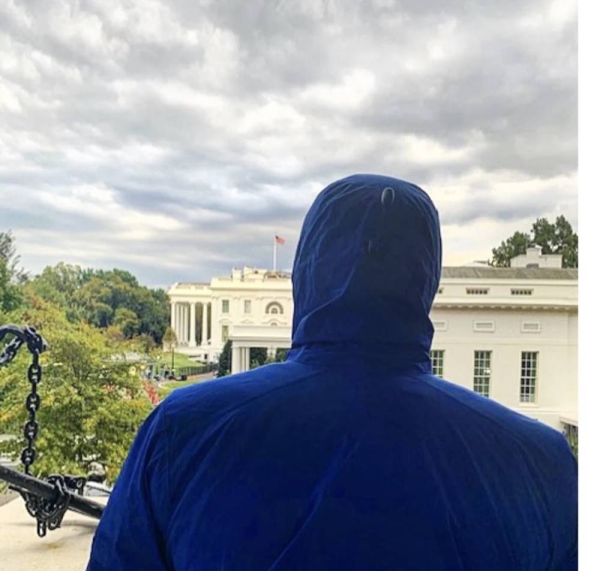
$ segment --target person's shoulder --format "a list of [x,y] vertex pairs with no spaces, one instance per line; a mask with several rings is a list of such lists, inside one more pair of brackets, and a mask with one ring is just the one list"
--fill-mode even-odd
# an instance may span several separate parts
[[485,425],[494,427],[495,435],[502,435],[519,445],[531,447],[555,454],[571,455],[570,448],[564,436],[556,429],[538,420],[499,403],[491,398],[483,396],[471,390],[449,381],[433,376],[428,376],[426,383],[438,397],[439,405],[447,410],[451,409],[465,422],[471,421],[482,429]]
[[209,422],[224,414],[234,411],[260,399],[273,392],[283,390],[302,375],[297,364],[287,362],[267,365],[246,372],[208,380],[173,390],[164,402],[166,416],[178,422],[184,422],[188,419],[196,423],[203,419]]

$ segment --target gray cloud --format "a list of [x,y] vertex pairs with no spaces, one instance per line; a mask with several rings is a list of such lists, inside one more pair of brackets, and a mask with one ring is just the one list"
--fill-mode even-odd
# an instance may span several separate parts
[[[577,224],[577,8],[575,0],[540,0],[469,3],[456,0],[304,0],[300,2],[105,0],[8,3],[0,5],[0,208],[0,230],[14,230],[24,261],[34,272],[58,260],[131,269],[144,283],[163,284],[178,280],[203,280],[241,264],[270,265],[273,232],[289,238],[280,255],[281,264],[289,268],[302,217],[318,190],[336,178],[356,172],[382,172],[417,182],[433,196],[451,236],[449,263],[475,252],[484,259],[501,231],[508,235],[536,218],[564,212]],[[495,231],[481,230],[482,219]]]

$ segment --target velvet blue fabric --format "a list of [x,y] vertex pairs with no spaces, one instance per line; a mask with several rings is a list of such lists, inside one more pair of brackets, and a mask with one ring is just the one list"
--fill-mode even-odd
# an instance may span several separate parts
[[577,464],[561,433],[456,385],[432,376],[429,354],[433,332],[429,315],[441,274],[441,238],[437,211],[423,190],[402,180],[372,175],[356,175],[332,184],[317,197],[304,222],[293,269],[294,311],[292,349],[286,362],[175,390],[142,425],[95,535],[88,570],[319,571],[323,570],[422,571],[576,570],[577,566]]

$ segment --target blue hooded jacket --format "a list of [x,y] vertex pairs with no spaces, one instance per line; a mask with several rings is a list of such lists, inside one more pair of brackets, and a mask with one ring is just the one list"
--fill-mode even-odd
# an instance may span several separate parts
[[92,548],[89,570],[322,571],[444,571],[575,570],[577,566],[577,465],[562,434],[461,387],[432,376],[429,354],[433,332],[429,315],[442,272],[439,219],[431,200],[420,188],[394,178],[358,174],[330,185],[319,195],[305,219],[293,269],[294,316],[292,349],[286,362],[176,390],[150,416],[140,430],[99,525]]

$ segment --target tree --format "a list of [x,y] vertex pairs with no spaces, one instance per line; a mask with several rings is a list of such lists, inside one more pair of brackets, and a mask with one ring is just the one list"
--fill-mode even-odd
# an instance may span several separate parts
[[135,312],[129,309],[120,306],[114,313],[112,323],[120,328],[126,338],[132,338],[139,332],[140,320]]
[[166,330],[165,334],[162,340],[163,346],[165,349],[170,350],[174,349],[176,346],[178,341],[177,336],[173,328],[170,325]]
[[231,374],[231,362],[232,344],[230,339],[225,344],[219,358],[217,372],[217,377],[222,377]]
[[9,312],[15,310],[22,302],[23,298],[19,287],[13,283],[12,283],[10,271],[4,261],[0,259],[0,315],[4,312]]
[[140,285],[135,277],[128,271],[117,269],[108,271],[81,268],[60,263],[56,266],[45,268],[43,272],[32,280],[30,286],[36,295],[63,308],[72,322],[84,320],[93,325],[104,329],[118,324],[126,338],[141,335],[150,335],[157,345],[161,342],[169,322],[169,307],[168,296],[164,290],[153,290]]
[[261,366],[264,365],[267,360],[268,354],[267,348],[261,347],[254,347],[250,349],[250,362],[255,364],[256,368]]
[[0,264],[4,262],[12,283],[21,284],[26,282],[28,278],[28,274],[23,268],[19,268],[20,261],[20,257],[17,253],[15,239],[11,231],[6,232],[0,232]]
[[166,331],[162,341],[163,345],[163,348],[169,350],[171,353],[171,369],[174,373],[174,351],[177,345],[178,340],[175,332],[173,328],[169,326]]
[[276,350],[275,361],[276,362],[284,362],[287,358],[287,354],[288,356],[289,349],[281,349],[281,348]]
[[81,267],[67,264],[61,262],[55,266],[49,266],[44,269],[41,274],[32,279],[27,287],[37,296],[65,310],[69,320],[74,323],[81,321],[85,318],[84,308],[79,302],[76,296],[77,292],[84,285],[84,272]]
[[[59,308],[38,300],[35,306],[17,310],[8,316],[13,323],[35,325],[50,344],[50,349],[41,358],[43,377],[39,387],[42,403],[37,415],[41,428],[36,442],[37,457],[33,467],[34,476],[46,476],[52,473],[86,474],[91,462],[99,462],[106,468],[109,482],[114,482],[139,426],[152,409],[152,404],[142,384],[138,370],[123,359],[115,359],[116,351],[107,341],[102,332],[84,323],[74,324],[69,322]],[[0,443],[0,451],[17,458],[25,444],[22,434],[22,427],[27,415],[23,404],[30,389],[26,375],[31,355],[23,348],[15,361],[0,370],[0,433],[20,435],[18,439]]]
[[574,232],[570,223],[562,215],[557,217],[555,223],[551,223],[545,218],[539,218],[534,222],[530,233],[516,232],[506,240],[501,243],[499,247],[492,250],[492,265],[496,267],[509,267],[511,259],[519,255],[524,255],[529,247],[536,245],[542,247],[542,254],[561,254],[563,258],[563,268],[578,268],[578,235]]
[[528,233],[516,232],[512,236],[505,241],[503,241],[499,247],[492,250],[493,257],[492,264],[497,267],[509,267],[511,259],[519,255],[524,255],[528,247],[532,246],[532,241]]
[[21,304],[23,299],[20,285],[26,281],[28,274],[18,267],[20,259],[16,252],[15,240],[10,230],[8,233],[0,232],[0,313],[14,310]]

